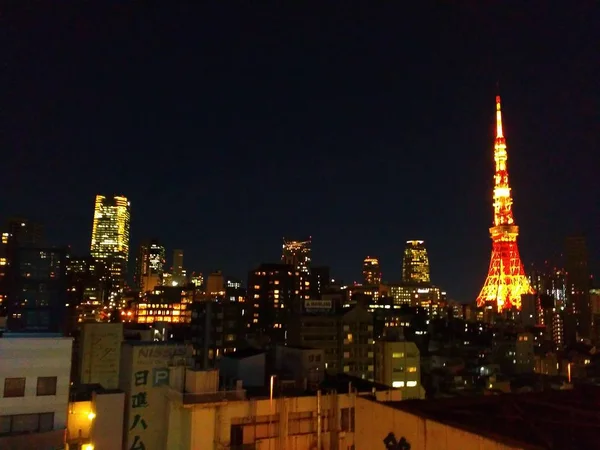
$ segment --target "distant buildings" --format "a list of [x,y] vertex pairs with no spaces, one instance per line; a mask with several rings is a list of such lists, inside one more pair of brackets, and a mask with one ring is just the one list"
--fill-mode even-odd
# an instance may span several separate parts
[[118,295],[122,294],[125,284],[129,254],[130,236],[130,203],[126,197],[122,196],[107,197],[103,195],[97,195],[95,201],[91,243],[90,250],[92,257],[105,262],[110,272],[113,281],[110,302],[114,306]]
[[428,256],[424,241],[420,240],[410,240],[406,242],[404,253],[402,275],[402,279],[403,283],[412,284],[425,284],[430,283],[430,269]]
[[137,288],[142,292],[146,292],[151,290],[155,287],[162,284],[162,277],[164,272],[165,262],[165,247],[160,244],[157,239],[142,243],[140,246],[136,263],[135,283]]
[[280,264],[263,264],[248,273],[248,301],[252,315],[251,324],[251,330],[258,335],[268,338],[272,342],[285,343],[286,327],[292,318],[294,313],[298,313],[302,307],[302,300],[309,298],[310,286],[309,276],[292,265]]
[[378,341],[375,346],[375,381],[382,384],[401,389],[403,399],[423,399],[426,393],[421,385],[421,368],[420,353],[416,344],[412,342],[402,341]]
[[289,240],[284,237],[282,249],[282,255],[281,260],[283,264],[291,265],[298,271],[305,273],[309,272],[311,261],[311,238],[305,241]]
[[363,281],[365,285],[377,285],[381,284],[381,270],[378,258],[367,256],[363,262]]
[[24,219],[12,219],[8,222],[7,231],[3,232],[0,247],[0,305],[3,313],[7,318],[7,328],[12,331],[31,331],[60,332],[65,330],[67,297],[66,264],[67,253],[65,248],[51,247],[45,244],[42,226]]

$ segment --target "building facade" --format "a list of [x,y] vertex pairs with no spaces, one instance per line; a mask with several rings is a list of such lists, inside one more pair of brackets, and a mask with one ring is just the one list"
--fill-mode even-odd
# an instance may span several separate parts
[[72,339],[42,334],[5,334],[0,340],[0,449],[27,449],[64,448],[64,443],[68,409],[71,362]]
[[97,195],[95,201],[90,252],[94,258],[105,262],[110,272],[113,282],[110,302],[115,306],[117,296],[122,293],[124,289],[129,255],[130,233],[130,203],[125,196],[115,196],[109,197],[102,195]]
[[425,284],[430,283],[430,271],[429,260],[424,240],[408,240],[406,244],[404,252],[402,279],[403,283],[416,284]]

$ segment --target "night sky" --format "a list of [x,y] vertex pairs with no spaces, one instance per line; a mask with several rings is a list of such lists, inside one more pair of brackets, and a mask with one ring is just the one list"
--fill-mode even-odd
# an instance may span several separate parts
[[380,257],[384,281],[399,281],[404,241],[424,238],[428,246],[433,282],[445,288],[452,299],[473,301],[484,280],[492,247],[487,230],[492,223],[494,100],[498,81],[502,100],[516,223],[521,226],[520,251],[526,265],[559,255],[566,235],[586,232],[594,269],[600,256],[599,170],[600,92],[600,18],[597,1],[581,1],[566,9],[548,10],[549,2],[501,2],[503,7],[445,6],[417,9],[408,2],[365,2],[361,9],[321,1],[314,10],[299,2],[262,2],[263,6],[234,7],[234,2],[214,2],[212,7],[143,8],[140,2],[114,2],[104,9],[33,8],[3,11],[2,18],[0,221],[17,214],[46,223],[51,244],[70,244],[78,254],[89,250],[94,194],[122,193],[132,202],[132,261],[140,239],[157,237],[169,248],[184,248],[186,269],[207,273],[215,269],[245,279],[248,270],[259,263],[279,260],[282,237],[313,237],[313,263],[332,266],[332,275],[347,282],[358,280],[365,255]]

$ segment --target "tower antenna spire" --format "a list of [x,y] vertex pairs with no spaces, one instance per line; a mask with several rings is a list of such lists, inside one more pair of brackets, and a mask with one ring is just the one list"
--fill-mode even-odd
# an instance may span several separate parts
[[496,95],[496,133],[494,149],[495,170],[493,199],[494,217],[494,226],[490,228],[490,235],[493,243],[491,259],[487,278],[477,300],[477,306],[482,307],[493,303],[498,312],[513,308],[520,310],[521,305],[521,295],[533,292],[526,277],[517,244],[519,229],[514,220],[512,208],[513,203],[509,181],[507,163],[507,149],[503,132],[500,95]]

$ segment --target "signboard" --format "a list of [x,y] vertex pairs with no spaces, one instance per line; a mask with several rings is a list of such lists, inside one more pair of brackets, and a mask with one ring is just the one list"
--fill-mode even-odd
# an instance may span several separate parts
[[305,300],[304,304],[304,308],[306,312],[310,313],[317,312],[331,311],[333,308],[333,300]]
[[128,402],[126,409],[127,431],[127,443],[126,450],[162,450],[165,444],[166,434],[164,423],[165,411],[167,404],[164,390],[169,384],[171,376],[171,367],[184,360],[188,352],[188,347],[174,344],[158,345],[149,342],[148,345],[138,345],[132,346],[131,357],[131,377],[127,394]]

